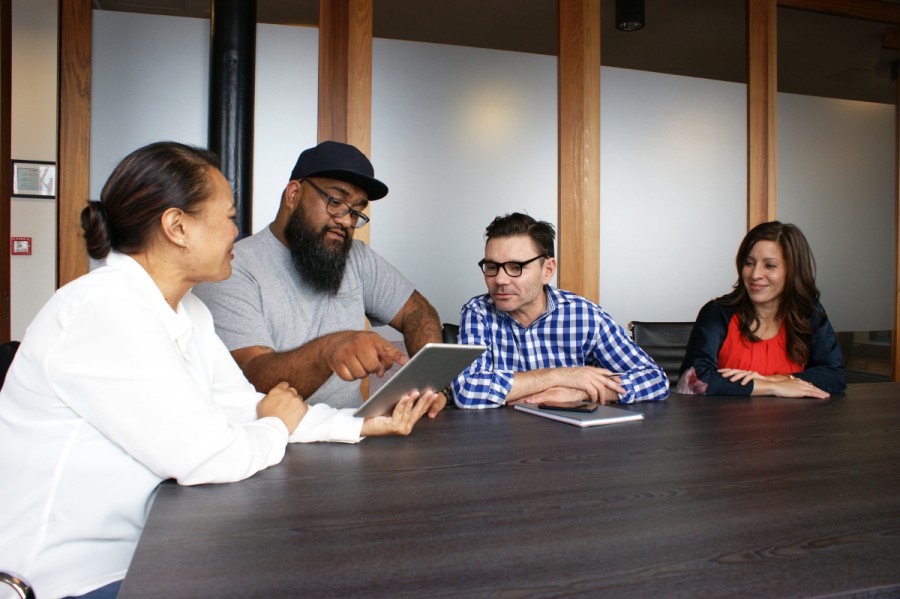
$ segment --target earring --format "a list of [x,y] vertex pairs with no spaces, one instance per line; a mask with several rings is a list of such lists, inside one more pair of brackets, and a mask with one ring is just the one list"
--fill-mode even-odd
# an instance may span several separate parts
[[190,249],[188,244],[183,240],[181,240],[181,246],[180,246],[182,251],[187,251]]

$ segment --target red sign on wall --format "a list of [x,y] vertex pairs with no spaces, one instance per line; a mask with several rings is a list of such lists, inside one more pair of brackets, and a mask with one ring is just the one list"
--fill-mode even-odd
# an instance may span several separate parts
[[10,249],[12,255],[32,255],[32,237],[12,237]]

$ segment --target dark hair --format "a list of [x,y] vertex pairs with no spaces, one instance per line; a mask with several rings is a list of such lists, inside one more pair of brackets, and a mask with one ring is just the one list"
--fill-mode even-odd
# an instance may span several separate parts
[[112,250],[128,254],[144,249],[162,214],[170,208],[178,208],[187,213],[197,212],[199,204],[208,198],[212,192],[209,182],[209,169],[218,167],[218,159],[209,151],[175,142],[158,142],[143,147],[126,156],[116,167],[104,186],[100,201],[90,201],[81,214],[81,223],[89,255],[95,259],[103,259]]
[[726,306],[735,307],[740,331],[743,337],[754,342],[759,340],[754,332],[759,326],[758,318],[743,282],[742,270],[749,254],[756,243],[764,240],[776,242],[781,248],[785,262],[785,283],[778,314],[786,328],[786,345],[789,358],[796,363],[805,364],[809,356],[809,344],[812,334],[811,316],[818,311],[819,292],[815,284],[815,261],[806,238],[795,225],[773,221],[758,225],[749,231],[743,240],[737,253],[736,262],[738,277],[732,292],[718,298],[714,301]]
[[485,234],[486,240],[499,237],[506,237],[522,235],[526,235],[533,240],[542,256],[549,257],[554,257],[554,249],[555,231],[553,225],[545,221],[538,221],[526,214],[520,213],[512,213],[497,217],[487,226]]

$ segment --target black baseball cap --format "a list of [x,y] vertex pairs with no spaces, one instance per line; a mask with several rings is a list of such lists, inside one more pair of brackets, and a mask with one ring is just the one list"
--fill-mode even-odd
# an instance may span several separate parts
[[301,153],[291,174],[291,181],[311,177],[325,177],[348,182],[357,186],[366,192],[370,201],[378,200],[388,194],[388,189],[385,184],[374,178],[374,168],[366,156],[358,149],[351,145],[334,141],[325,141],[312,148],[305,150]]

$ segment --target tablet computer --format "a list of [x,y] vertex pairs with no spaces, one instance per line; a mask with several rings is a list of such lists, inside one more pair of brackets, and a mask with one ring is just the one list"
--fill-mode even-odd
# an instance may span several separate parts
[[390,414],[403,395],[414,390],[423,391],[427,389],[439,391],[445,387],[458,375],[482,354],[488,348],[480,345],[429,343],[422,348],[359,408],[353,414],[358,417],[372,417]]

